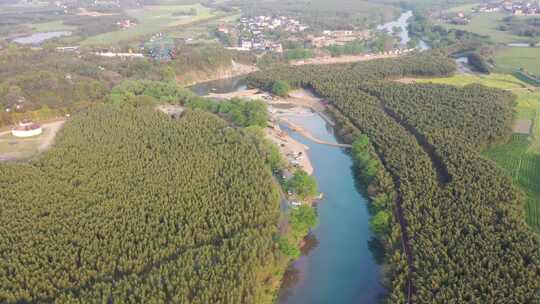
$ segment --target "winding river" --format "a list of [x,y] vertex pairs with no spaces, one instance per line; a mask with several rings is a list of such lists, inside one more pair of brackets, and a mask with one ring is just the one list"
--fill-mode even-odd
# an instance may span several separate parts
[[[380,249],[369,228],[370,215],[367,206],[367,199],[358,190],[364,186],[356,184],[352,160],[348,152],[340,148],[314,143],[282,124],[281,128],[296,140],[308,146],[308,152],[314,171],[314,175],[318,182],[320,191],[324,193],[324,198],[317,205],[319,224],[306,239],[302,256],[291,264],[285,275],[278,299],[279,304],[299,304],[356,303],[368,304],[379,302],[380,298],[385,296],[386,290],[381,284],[382,274],[379,262],[382,257]],[[317,114],[307,116],[287,116],[289,120],[309,131],[313,136],[324,141],[337,142],[332,126]],[[225,93],[247,89],[242,77],[199,84],[190,88],[199,95],[206,95],[211,92],[218,93]],[[391,30],[396,27],[400,27],[401,42],[405,44],[410,39],[407,30],[407,22],[413,12],[405,12],[396,21],[380,26],[379,29]],[[428,45],[422,42],[419,48],[428,49]]]
[[[367,200],[359,192],[356,186],[352,168],[352,159],[347,152],[339,148],[313,143],[285,126],[280,126],[294,138],[309,147],[308,153],[314,169],[314,175],[318,182],[320,191],[324,193],[324,198],[317,206],[319,224],[307,239],[309,250],[300,258],[292,264],[286,276],[280,292],[279,303],[285,304],[318,303],[376,303],[378,298],[384,294],[386,290],[380,285],[381,273],[377,260],[376,243],[369,229],[370,215],[367,208]],[[308,116],[289,116],[288,119],[308,130],[316,137],[325,141],[336,142],[332,127],[318,115]]]
[[[377,245],[369,228],[370,215],[368,211],[366,198],[360,194],[355,183],[352,160],[348,152],[340,148],[314,143],[282,124],[282,128],[292,137],[309,147],[308,153],[319,185],[319,190],[324,193],[324,197],[317,206],[319,224],[306,239],[306,244],[303,249],[303,255],[291,265],[285,275],[278,302],[283,304],[364,303],[376,303],[379,297],[384,296],[385,290],[380,282],[382,274],[378,262]],[[317,114],[306,116],[290,115],[286,117],[295,124],[304,128],[317,138],[329,142],[337,142],[332,126]],[[241,77],[227,80],[215,81],[194,86],[190,88],[199,95],[205,95],[211,92],[224,93],[246,89]]]

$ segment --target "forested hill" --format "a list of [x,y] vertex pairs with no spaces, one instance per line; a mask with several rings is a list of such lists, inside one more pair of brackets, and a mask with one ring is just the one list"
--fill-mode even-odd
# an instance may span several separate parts
[[363,63],[334,66],[283,67],[254,74],[249,81],[253,86],[269,89],[277,81],[286,82],[293,87],[303,86],[312,88],[331,103],[331,109],[349,121],[341,124],[349,129],[355,128],[368,137],[380,162],[376,162],[371,167],[389,173],[386,181],[382,173],[378,184],[393,184],[398,196],[379,197],[374,203],[378,209],[385,208],[392,217],[387,227],[378,227],[387,234],[383,238],[387,254],[390,295],[389,301],[396,303],[540,303],[540,238],[525,224],[521,197],[509,179],[494,163],[483,158],[479,148],[504,139],[509,134],[515,96],[507,92],[478,85],[466,86],[462,88],[431,84],[401,84],[393,80],[408,76],[436,76],[449,75],[455,71],[455,64],[451,59],[432,54],[425,54],[394,59],[376,60]]
[[279,193],[270,173],[253,142],[216,116],[203,112],[187,110],[181,119],[173,120],[149,108],[101,106],[69,121],[59,135],[55,147],[31,164],[2,164],[0,168],[0,303],[239,303],[267,303],[271,297],[266,290],[276,258],[273,238],[279,215]]

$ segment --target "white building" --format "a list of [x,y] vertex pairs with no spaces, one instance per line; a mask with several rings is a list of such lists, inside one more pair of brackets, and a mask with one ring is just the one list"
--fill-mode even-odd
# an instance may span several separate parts
[[38,124],[31,122],[20,122],[18,126],[12,129],[12,135],[16,137],[20,137],[22,138],[35,136],[39,135],[43,132],[42,127]]

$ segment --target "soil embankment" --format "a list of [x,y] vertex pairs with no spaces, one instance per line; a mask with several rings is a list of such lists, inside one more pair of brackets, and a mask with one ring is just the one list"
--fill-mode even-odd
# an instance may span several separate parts
[[230,66],[226,67],[221,67],[215,70],[209,71],[195,71],[182,74],[177,76],[177,82],[182,85],[186,86],[190,86],[206,82],[225,79],[236,77],[249,74],[258,70],[259,69],[255,66],[243,64],[232,61]]
[[305,65],[317,65],[332,64],[347,63],[364,61],[377,59],[390,58],[395,58],[401,55],[393,52],[392,54],[370,54],[354,55],[350,55],[335,57],[328,56],[324,57],[318,57],[306,59],[291,61],[290,64],[294,66]]

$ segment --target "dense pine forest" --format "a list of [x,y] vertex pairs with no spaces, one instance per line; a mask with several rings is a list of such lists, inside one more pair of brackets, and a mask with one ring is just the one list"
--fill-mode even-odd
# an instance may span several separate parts
[[331,103],[330,111],[334,114],[344,138],[354,142],[353,155],[358,168],[368,173],[360,174],[369,179],[375,215],[371,225],[386,246],[390,294],[388,300],[393,303],[404,303],[408,300],[419,303],[538,303],[540,299],[540,238],[525,224],[522,197],[505,174],[493,162],[481,157],[481,148],[509,137],[515,96],[507,92],[473,84],[462,88],[432,84],[404,84],[393,80],[409,76],[447,76],[455,71],[455,61],[434,52],[395,59],[386,59],[354,64],[327,66],[279,67],[254,74],[249,80],[251,85],[270,90],[275,82],[285,83],[292,87],[309,87]]
[[0,264],[0,303],[266,303],[272,301],[275,269],[280,258],[275,238],[279,213],[279,194],[277,186],[254,140],[215,115],[197,110],[186,110],[181,119],[171,119],[147,106],[107,105],[94,108],[71,119],[60,133],[54,148],[28,164],[9,163],[0,166]]

